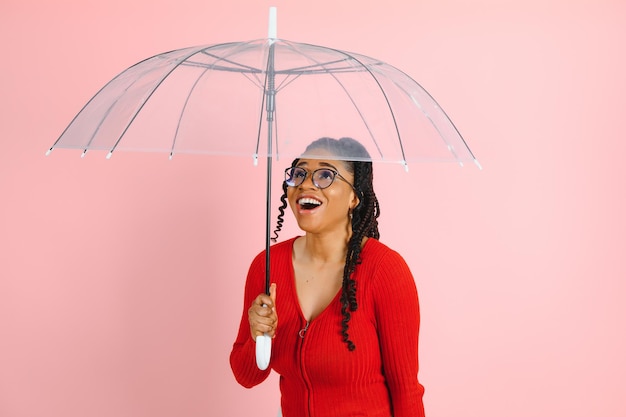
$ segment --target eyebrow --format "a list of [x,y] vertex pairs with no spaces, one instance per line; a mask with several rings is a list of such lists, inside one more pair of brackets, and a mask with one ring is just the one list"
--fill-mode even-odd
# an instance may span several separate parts
[[[338,171],[338,169],[333,165],[329,163],[323,161],[319,163],[320,166],[332,168],[333,170]],[[305,161],[301,161],[303,162],[300,162],[295,166],[299,167],[306,166],[309,164]]]

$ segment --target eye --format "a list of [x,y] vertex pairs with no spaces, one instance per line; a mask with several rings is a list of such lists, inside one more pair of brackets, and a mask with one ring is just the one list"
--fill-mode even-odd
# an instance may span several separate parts
[[292,177],[295,178],[303,178],[306,176],[306,172],[304,169],[300,168],[294,168],[292,171]]
[[317,171],[317,178],[320,180],[332,180],[334,177],[334,172],[330,170],[324,169]]

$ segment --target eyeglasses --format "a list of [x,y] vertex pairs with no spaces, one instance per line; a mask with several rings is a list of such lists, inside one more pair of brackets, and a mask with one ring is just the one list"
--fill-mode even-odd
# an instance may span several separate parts
[[[316,188],[323,189],[328,188],[334,181],[337,177],[347,183],[353,188],[355,187],[336,171],[328,168],[321,168],[310,173],[312,181]],[[292,187],[300,186],[306,179],[310,172],[300,167],[290,167],[285,170],[285,184]]]

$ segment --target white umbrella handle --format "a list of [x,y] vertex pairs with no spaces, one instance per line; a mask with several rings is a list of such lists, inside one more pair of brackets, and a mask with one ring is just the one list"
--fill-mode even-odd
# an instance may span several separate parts
[[[271,337],[266,333],[261,336],[256,336],[256,361],[257,365],[260,370],[264,370],[268,368],[270,360],[271,354]],[[263,307],[267,307],[267,305],[263,303]]]
[[267,333],[261,336],[257,336],[256,341],[256,361],[257,365],[260,370],[264,370],[268,368],[270,360],[271,354],[271,338]]

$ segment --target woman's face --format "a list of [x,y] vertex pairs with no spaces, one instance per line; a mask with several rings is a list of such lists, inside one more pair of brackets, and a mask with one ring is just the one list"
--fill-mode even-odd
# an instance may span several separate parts
[[[314,233],[321,233],[339,230],[346,230],[349,225],[349,213],[358,203],[358,199],[351,185],[354,181],[353,174],[347,170],[344,162],[335,160],[313,159],[301,158],[296,165],[307,172],[304,182],[297,186],[287,186],[287,193],[288,201],[300,228],[305,232]],[[346,181],[336,176],[331,185],[326,188],[320,189],[312,182],[312,173],[316,170],[325,168],[330,169],[338,172]]]

